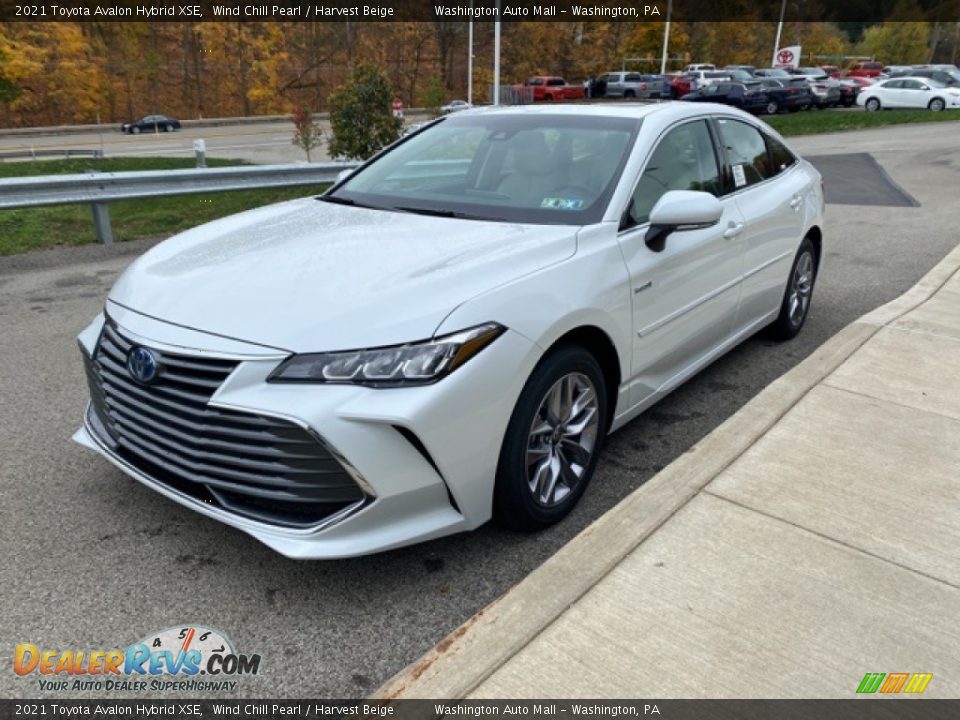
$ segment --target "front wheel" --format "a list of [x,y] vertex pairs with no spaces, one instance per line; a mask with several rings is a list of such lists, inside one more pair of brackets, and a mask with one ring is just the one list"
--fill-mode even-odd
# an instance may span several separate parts
[[793,338],[800,332],[807,318],[816,277],[816,250],[810,238],[804,238],[796,255],[787,283],[778,317],[770,326],[770,333],[775,339],[785,341]]
[[943,100],[939,98],[933,98],[928,105],[928,109],[934,112],[939,112],[945,109],[945,104]]
[[776,115],[779,111],[779,105],[776,100],[772,100],[767,103],[765,110],[766,109],[767,114],[772,115]]
[[131,134],[140,134],[141,130],[138,126],[134,126],[130,129]]
[[875,112],[879,110],[881,105],[879,100],[875,98],[869,98],[865,103],[865,109],[870,112]]
[[174,129],[173,125],[167,123],[164,127],[164,132],[172,132]]
[[584,492],[593,474],[607,427],[607,394],[602,371],[593,355],[579,345],[558,348],[543,359],[526,383],[509,422],[500,453],[494,492],[494,517],[503,525],[522,530],[537,530],[556,523],[570,512]]

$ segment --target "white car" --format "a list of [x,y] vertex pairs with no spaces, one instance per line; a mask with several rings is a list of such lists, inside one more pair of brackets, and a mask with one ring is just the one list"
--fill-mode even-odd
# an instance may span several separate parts
[[134,262],[112,287],[103,312],[78,336],[92,397],[75,439],[164,496],[252,535],[288,557],[333,558],[376,552],[479,527],[493,517],[516,528],[541,528],[564,518],[587,488],[606,437],[714,360],[764,327],[785,340],[803,327],[823,252],[823,198],[820,175],[770,128],[744,112],[714,104],[672,103],[646,106],[607,105],[491,108],[458,113],[396,143],[320,196],[263,207],[194,228],[156,246]]
[[864,88],[857,97],[857,104],[864,107],[867,111],[896,108],[926,108],[936,112],[946,109],[960,108],[960,88],[949,86],[932,79],[919,77],[900,77],[884,80]]
[[472,105],[466,101],[462,100],[452,100],[451,102],[441,107],[442,114],[448,114],[472,108]]

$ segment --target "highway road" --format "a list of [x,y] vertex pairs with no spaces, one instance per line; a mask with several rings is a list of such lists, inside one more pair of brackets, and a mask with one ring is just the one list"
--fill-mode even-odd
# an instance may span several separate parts
[[[149,245],[144,243],[59,249],[0,259],[0,587],[4,587],[0,632],[0,698],[58,697],[38,688],[36,677],[20,679],[11,670],[12,648],[21,641],[59,649],[121,648],[159,629],[194,622],[222,630],[242,652],[262,655],[261,674],[243,680],[235,697],[353,697],[365,695],[512,586],[588,524],[692,446],[762,389],[852,320],[907,290],[957,243],[960,212],[954,193],[960,182],[960,135],[954,125],[915,126],[798,139],[792,144],[806,154],[871,152],[896,182],[921,203],[920,207],[827,206],[826,258],[807,326],[796,341],[777,345],[758,335],[724,357],[611,438],[591,487],[574,513],[563,523],[541,534],[518,534],[494,527],[372,557],[336,562],[296,562],[282,558],[245,535],[180,507],[129,479],[100,458],[69,442],[85,406],[87,390],[74,337],[99,309],[116,274]],[[169,138],[112,138],[137,150],[191,137],[185,133]],[[275,127],[254,135],[264,148],[279,148],[286,134]],[[234,142],[229,129],[221,142]]]
[[[108,157],[125,156],[141,156],[190,157],[194,155],[193,143],[194,139],[205,139],[208,157],[243,160],[260,164],[306,162],[305,152],[292,144],[293,124],[283,122],[261,122],[252,124],[226,125],[217,127],[187,128],[178,131],[130,135],[114,130],[95,132],[65,133],[57,135],[0,135],[0,157],[5,151],[42,150],[62,151],[67,149],[100,150]],[[316,162],[330,160],[325,144],[312,152],[312,160]],[[329,123],[325,120],[318,123],[329,138]],[[410,114],[406,122],[416,122],[422,119]]]

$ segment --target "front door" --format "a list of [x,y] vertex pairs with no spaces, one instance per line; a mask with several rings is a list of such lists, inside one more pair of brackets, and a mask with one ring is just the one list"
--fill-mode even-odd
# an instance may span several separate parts
[[650,210],[664,193],[671,190],[699,190],[719,196],[722,191],[720,166],[706,119],[677,124],[662,136],[637,183],[626,222],[619,238],[631,278],[633,306],[633,348],[631,405],[641,403],[663,387],[670,384],[730,335],[739,298],[742,257],[741,234],[743,219],[734,199],[721,200],[724,212],[718,224],[710,228],[672,232],[662,251],[656,252],[645,245]]

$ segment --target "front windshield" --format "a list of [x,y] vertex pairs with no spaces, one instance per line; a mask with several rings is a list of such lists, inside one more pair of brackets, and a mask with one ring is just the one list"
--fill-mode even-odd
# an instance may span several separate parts
[[640,119],[585,115],[507,114],[467,114],[442,120],[387,151],[321,199],[397,211],[512,222],[581,225],[599,222],[619,177],[640,124]]

